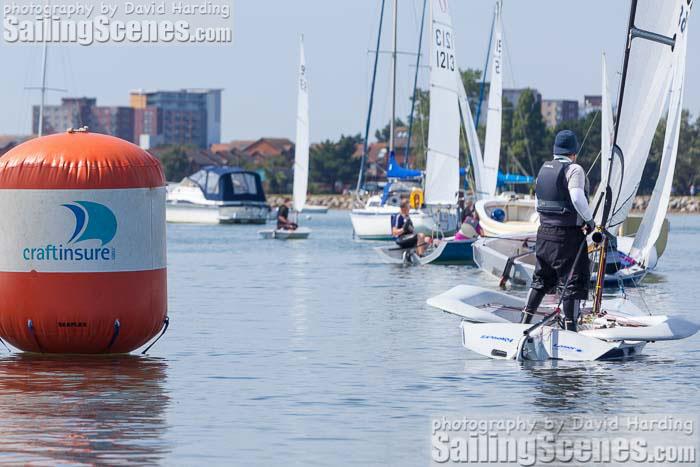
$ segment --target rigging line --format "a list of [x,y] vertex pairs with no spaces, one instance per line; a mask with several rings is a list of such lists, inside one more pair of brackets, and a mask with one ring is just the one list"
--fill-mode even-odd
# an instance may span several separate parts
[[363,151],[357,185],[356,192],[356,196],[359,196],[360,189],[363,185],[363,176],[366,162],[372,110],[373,105],[376,80],[379,54],[384,15],[385,6],[386,0],[382,0],[379,25],[377,37],[377,42],[375,58],[374,62],[372,80],[368,110],[365,129],[365,137],[363,145]]
[[590,133],[592,129],[592,128],[596,121],[600,112],[599,110],[594,116],[594,117],[588,129],[580,146],[579,147],[579,154],[581,154]]
[[602,150],[599,150],[594,160],[591,164],[588,171],[586,172],[586,176],[588,177],[600,158],[602,153]]
[[503,54],[506,58],[508,62],[508,66],[507,68],[511,76],[511,80],[513,88],[517,88],[517,83],[515,77],[514,68],[512,64],[512,55],[510,52],[509,43],[507,39],[506,32],[507,27],[502,29],[503,45]]

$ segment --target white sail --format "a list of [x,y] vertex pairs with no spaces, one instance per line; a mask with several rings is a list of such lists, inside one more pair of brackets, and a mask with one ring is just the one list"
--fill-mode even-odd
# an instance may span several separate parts
[[673,76],[669,96],[669,108],[660,171],[650,201],[635,237],[631,251],[631,257],[649,268],[655,266],[649,263],[651,252],[661,232],[669,202],[674,175],[679,142],[680,130],[682,118],[682,108],[685,77],[687,42],[687,22],[684,30],[678,32],[674,51]]
[[484,191],[491,195],[496,194],[498,172],[501,146],[502,116],[503,65],[502,58],[502,4],[500,0],[496,5],[494,24],[494,31],[490,80],[486,134],[484,150],[484,171],[482,175],[484,187]]
[[608,172],[608,159],[610,155],[614,129],[614,123],[611,97],[607,73],[606,54],[602,53],[602,90],[601,113],[601,154],[600,158],[601,164],[601,181],[605,178]]
[[[613,159],[612,173],[609,182],[612,194],[610,215],[607,222],[607,227],[614,227],[625,221],[636,195],[655,131],[662,113],[671,75],[673,50],[670,45],[644,37],[632,38],[627,69],[627,76],[624,84],[624,99],[618,106],[618,132],[615,142],[619,152]],[[687,0],[638,0],[634,22],[636,29],[672,38],[679,28],[679,16],[684,15],[687,8]]]
[[475,186],[473,188],[477,200],[489,196],[491,193],[486,192],[483,183],[483,158],[479,140],[464,84],[460,76],[457,76],[458,84],[459,102],[469,151]]
[[455,42],[449,10],[449,0],[431,0],[431,21],[432,25],[430,71],[430,113],[425,190],[425,204],[430,205],[455,205],[459,188],[459,137],[460,123],[458,101],[457,81],[459,73],[455,53]]
[[300,42],[300,61],[298,81],[298,92],[296,134],[293,193],[293,206],[295,211],[299,212],[303,209],[306,202],[308,183],[309,159],[309,100],[307,74],[303,42],[303,36]]

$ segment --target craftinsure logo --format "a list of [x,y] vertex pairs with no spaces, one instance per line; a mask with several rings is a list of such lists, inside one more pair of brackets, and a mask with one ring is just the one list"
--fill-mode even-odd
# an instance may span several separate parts
[[[117,221],[113,211],[103,204],[90,201],[74,201],[76,202],[60,205],[72,213],[75,220],[75,226],[72,232],[68,232],[66,243],[51,243],[37,247],[27,247],[22,250],[22,255],[25,261],[114,261],[116,257],[116,248],[107,246],[117,233]],[[93,241],[87,245],[82,242]],[[99,242],[99,247],[95,245]]]

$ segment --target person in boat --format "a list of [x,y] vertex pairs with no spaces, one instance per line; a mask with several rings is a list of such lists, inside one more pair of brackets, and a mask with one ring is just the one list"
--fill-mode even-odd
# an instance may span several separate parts
[[483,235],[483,230],[480,225],[478,213],[476,212],[474,202],[471,200],[467,200],[464,204],[462,212],[461,227],[455,234],[455,240],[466,240],[475,238],[475,237]]
[[[536,251],[536,266],[526,306],[523,311],[521,323],[530,323],[546,294],[558,290],[562,295],[562,304],[564,315],[564,328],[576,332],[579,306],[579,301],[587,299],[590,281],[590,261],[586,251],[578,257],[578,261],[574,264],[578,252],[587,235],[595,231],[595,225],[588,201],[588,182],[585,171],[576,162],[579,147],[575,133],[569,130],[563,130],[558,133],[555,138],[553,159],[544,163],[537,176],[535,191],[540,222],[537,234]],[[573,272],[567,287],[567,281],[573,268]]]
[[395,216],[392,227],[392,235],[397,245],[402,248],[415,248],[418,255],[421,256],[424,254],[426,244],[430,242],[430,238],[421,233],[416,233],[410,215],[410,205],[408,199],[403,199],[400,204],[400,213]]
[[290,211],[292,204],[291,198],[285,198],[282,205],[278,208],[277,219],[277,229],[286,230],[296,230],[299,226],[295,223],[290,221],[289,218]]

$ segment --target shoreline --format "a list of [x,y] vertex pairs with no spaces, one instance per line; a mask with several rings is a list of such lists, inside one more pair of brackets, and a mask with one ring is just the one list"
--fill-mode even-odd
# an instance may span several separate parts
[[[316,205],[325,206],[330,209],[345,210],[350,210],[354,208],[355,198],[354,193],[344,195],[338,194],[329,194],[309,195],[307,201],[308,205]],[[700,195],[692,197],[690,196],[672,196],[669,203],[668,213],[675,214],[700,214]],[[649,205],[650,195],[636,196],[633,204],[632,211],[636,213],[644,212]],[[272,194],[267,196],[268,202],[273,208],[280,205],[285,197],[291,197],[291,195]]]

